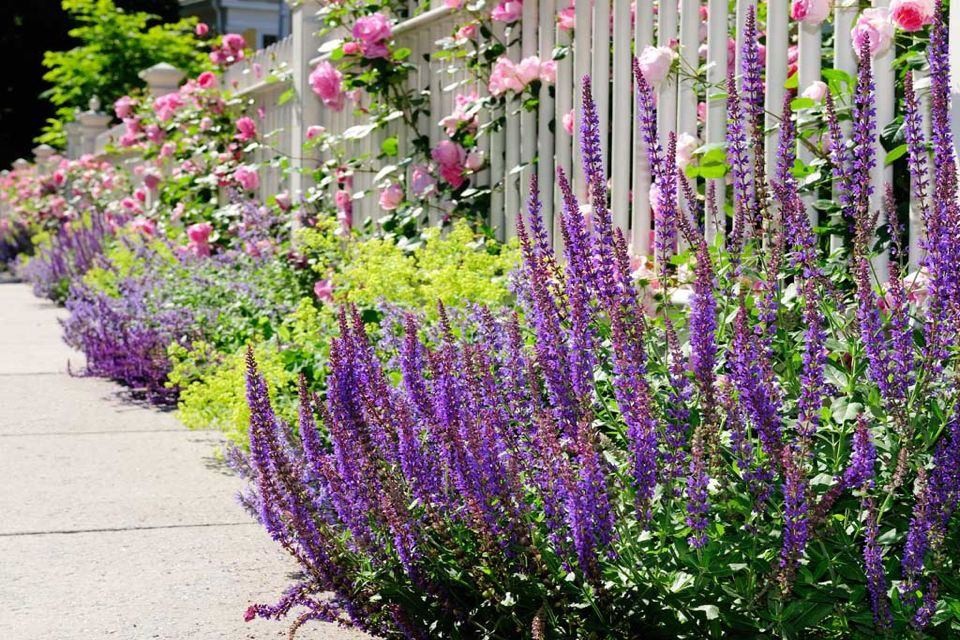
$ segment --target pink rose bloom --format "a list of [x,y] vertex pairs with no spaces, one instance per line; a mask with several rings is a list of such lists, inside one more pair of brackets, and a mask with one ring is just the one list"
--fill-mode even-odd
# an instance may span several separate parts
[[549,60],[541,62],[539,77],[541,81],[546,84],[554,84],[556,80],[557,69],[555,60]]
[[62,170],[58,170],[54,172],[53,177],[53,183],[57,186],[61,186],[65,183],[66,179],[66,174]]
[[190,242],[200,244],[205,244],[209,242],[209,238],[213,230],[211,223],[207,222],[202,222],[191,225],[187,228],[186,232]]
[[477,22],[472,22],[460,28],[456,33],[456,38],[462,40],[470,40],[475,38],[477,34]]
[[172,142],[167,142],[162,145],[159,154],[161,158],[167,158],[172,156],[176,149],[176,144]]
[[228,33],[223,36],[221,42],[224,47],[236,51],[246,49],[246,41],[242,35],[234,33]]
[[813,25],[819,25],[830,16],[831,4],[830,0],[792,0],[791,7],[791,16],[794,20],[803,22]]
[[392,27],[390,21],[384,14],[378,12],[358,19],[352,28],[352,34],[360,43],[361,50],[365,58],[375,58],[386,57],[389,53],[384,43],[392,36]]
[[890,5],[890,16],[894,24],[901,29],[908,32],[918,31],[933,21],[936,7],[934,0],[893,0]]
[[291,197],[288,192],[281,192],[275,195],[275,201],[279,208],[284,211],[289,211],[291,207],[292,203]]
[[206,36],[209,32],[209,26],[205,23],[201,22],[196,25],[195,29],[195,33],[197,37],[202,37]]
[[814,81],[801,93],[802,97],[808,98],[818,102],[824,100],[828,90],[828,86],[823,81]]
[[325,132],[325,127],[318,125],[312,125],[307,128],[306,134],[306,138],[309,140],[313,139],[317,137]]
[[536,56],[530,56],[520,61],[515,67],[517,77],[524,86],[528,85],[539,78],[541,65],[540,59]]
[[327,61],[321,61],[314,69],[309,76],[309,82],[314,93],[320,98],[324,105],[336,111],[342,110],[344,105],[344,93],[342,87],[343,75]]
[[142,189],[139,188],[134,191],[134,196],[136,200],[142,203],[146,201],[146,192]]
[[474,92],[469,94],[458,94],[455,99],[455,107],[453,112],[441,120],[439,124],[444,128],[448,136],[454,136],[462,125],[467,132],[475,132],[478,124],[476,115],[469,113],[470,109],[479,99],[478,93]]
[[887,51],[892,44],[894,36],[894,28],[888,9],[884,7],[865,9],[859,17],[851,33],[855,52],[860,55],[861,47],[867,46],[871,56],[881,55]]
[[340,224],[340,229],[343,234],[348,233],[352,227],[352,197],[350,192],[346,190],[339,190],[335,195],[335,204],[337,211],[337,219]]
[[129,228],[133,231],[137,232],[149,237],[153,237],[156,232],[156,225],[155,221],[145,218],[142,216],[137,216],[129,224]]
[[706,122],[707,107],[705,102],[699,102],[697,109],[697,117],[700,122]]
[[575,110],[571,109],[570,111],[563,115],[562,120],[562,125],[565,131],[570,135],[574,135],[575,119]]
[[116,116],[121,119],[129,118],[133,112],[134,101],[128,96],[123,96],[114,102],[114,108]]
[[217,76],[213,73],[209,71],[205,71],[198,76],[197,83],[202,89],[208,89],[216,87],[218,83]]
[[491,18],[495,21],[510,23],[519,20],[522,15],[522,0],[501,0],[499,4],[491,11]]
[[258,80],[262,79],[263,75],[263,68],[261,64],[256,62],[252,64],[251,69],[253,72],[254,77]]
[[257,135],[257,128],[255,123],[251,117],[243,116],[237,120],[236,124],[237,132],[236,137],[238,141],[245,142],[254,139]]
[[334,289],[332,281],[328,279],[317,280],[314,286],[314,293],[318,300],[329,303],[333,301],[333,293]]
[[642,52],[638,59],[638,64],[641,72],[644,78],[650,85],[655,86],[664,80],[668,75],[676,55],[672,48],[660,46],[661,47],[647,46]]
[[243,189],[247,191],[252,191],[257,189],[259,185],[259,176],[256,168],[248,165],[240,165],[235,170],[233,176]]
[[379,197],[379,205],[383,210],[390,211],[397,209],[403,201],[405,196],[403,188],[398,183],[392,183],[381,191]]
[[165,133],[157,124],[151,124],[146,127],[145,132],[146,137],[152,142],[156,143],[162,141],[165,137]]
[[152,171],[145,172],[143,178],[144,185],[151,191],[155,190],[161,181],[161,175],[155,171],[151,170]]
[[437,144],[435,148],[431,151],[431,157],[439,166],[453,166],[458,167],[462,166],[465,158],[465,152],[463,148],[455,142],[448,140],[444,140]]
[[460,188],[466,180],[464,176],[464,169],[463,165],[440,165],[438,169],[441,177],[455,189]]
[[342,46],[343,51],[345,55],[357,55],[361,53],[361,47],[359,42],[353,41],[346,41]]
[[687,132],[681,132],[676,140],[676,162],[677,166],[681,171],[685,169],[693,159],[694,153],[700,145],[699,140]]
[[171,119],[179,108],[183,106],[184,102],[179,93],[172,93],[156,98],[153,103],[153,109],[157,119],[161,122],[165,122]]
[[427,166],[422,164],[415,164],[411,170],[411,187],[413,194],[419,198],[423,198],[433,193],[436,185],[436,181],[430,172]]
[[509,91],[522,92],[526,84],[520,80],[516,65],[506,57],[502,56],[496,61],[492,70],[488,86],[490,93],[495,96],[499,96]]
[[451,9],[457,9],[461,8],[463,0],[444,0],[444,6]]
[[558,29],[562,31],[570,31],[574,29],[575,25],[575,11],[574,0],[572,0],[569,6],[563,9],[558,13],[557,18]]
[[479,171],[484,166],[485,158],[483,150],[473,149],[466,156],[464,163],[465,168],[470,171],[473,172]]

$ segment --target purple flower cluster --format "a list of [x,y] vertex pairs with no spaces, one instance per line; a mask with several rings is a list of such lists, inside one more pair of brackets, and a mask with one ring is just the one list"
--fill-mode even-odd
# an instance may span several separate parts
[[39,246],[35,254],[20,271],[19,275],[32,284],[35,295],[60,301],[65,299],[71,283],[80,279],[96,262],[102,254],[105,240],[110,233],[108,226],[100,215],[93,213],[89,221],[75,220],[60,227],[56,235],[52,237],[49,243]]

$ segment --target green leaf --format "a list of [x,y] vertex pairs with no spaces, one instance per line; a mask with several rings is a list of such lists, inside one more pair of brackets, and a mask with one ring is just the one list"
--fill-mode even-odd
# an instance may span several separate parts
[[397,136],[392,136],[383,140],[381,144],[381,151],[387,156],[397,156],[399,145]]
[[784,85],[784,89],[797,89],[799,80],[797,75],[799,74],[795,73],[788,77]]
[[296,92],[294,88],[291,87],[285,91],[278,97],[277,101],[277,105],[280,106],[284,105],[296,96]]
[[803,97],[798,97],[791,101],[791,109],[795,111],[799,111],[804,109],[808,109],[817,105],[816,101],[811,98]]
[[907,144],[902,144],[889,151],[886,155],[884,159],[884,165],[887,166],[891,164],[906,154],[908,150]]

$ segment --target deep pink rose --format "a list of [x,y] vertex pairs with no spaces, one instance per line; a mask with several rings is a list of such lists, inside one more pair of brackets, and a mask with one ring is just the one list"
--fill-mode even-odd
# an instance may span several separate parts
[[557,18],[558,29],[565,31],[573,30],[575,26],[575,7],[572,0],[569,6],[559,11]]
[[239,141],[244,142],[254,139],[257,135],[257,129],[256,124],[253,119],[247,116],[243,116],[237,120],[236,124],[237,132],[236,137]]
[[129,224],[131,230],[142,234],[149,237],[153,237],[156,232],[156,225],[155,221],[139,216],[133,219]]
[[808,24],[816,25],[820,24],[830,16],[831,4],[830,0],[792,0],[791,7],[791,16],[794,20],[804,22]]
[[242,35],[234,33],[228,33],[223,36],[221,41],[223,46],[234,51],[246,49],[246,41]]
[[314,68],[309,77],[309,82],[314,93],[320,98],[324,105],[336,111],[342,110],[344,105],[344,94],[342,86],[343,77],[341,73],[327,61],[322,61]]
[[913,32],[921,29],[932,22],[935,12],[935,0],[893,0],[890,5],[890,16],[894,24],[904,31]]
[[205,23],[201,22],[196,25],[195,29],[195,33],[198,37],[202,37],[206,36],[209,32],[209,26]]
[[423,198],[431,194],[435,190],[436,181],[426,165],[420,164],[415,164],[411,170],[411,189],[416,197]]
[[197,77],[197,83],[201,88],[206,89],[214,88],[217,86],[218,82],[217,76],[213,73],[209,71],[205,71]]
[[375,58],[386,57],[389,53],[384,43],[392,36],[392,27],[390,21],[384,14],[379,12],[357,19],[351,33],[360,43],[361,50],[365,58]]
[[437,144],[435,148],[431,151],[431,156],[434,161],[442,167],[462,167],[465,157],[465,150],[458,144],[449,140],[444,140]]

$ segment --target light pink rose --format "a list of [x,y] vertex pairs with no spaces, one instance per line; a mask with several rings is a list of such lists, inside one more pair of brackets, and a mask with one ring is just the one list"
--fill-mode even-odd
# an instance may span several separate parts
[[475,92],[468,94],[458,94],[455,99],[455,107],[453,112],[441,120],[439,124],[446,132],[448,136],[453,136],[463,127],[464,130],[471,133],[476,131],[478,123],[476,114],[469,111],[479,99],[479,95]]
[[555,60],[549,60],[541,62],[539,76],[542,83],[549,84],[554,84],[556,81],[557,69]]
[[340,224],[340,229],[342,233],[348,233],[352,227],[352,197],[349,191],[340,189],[335,195],[335,204],[337,211],[337,219]]
[[202,37],[206,36],[209,32],[209,26],[205,23],[201,22],[196,25],[195,29],[195,33],[198,37]]
[[176,150],[176,144],[172,142],[165,142],[162,146],[158,155],[162,158],[168,158],[172,156]]
[[413,194],[419,198],[423,198],[431,194],[435,190],[436,182],[428,167],[422,164],[415,164],[411,170],[411,187]]
[[259,176],[256,168],[248,165],[240,165],[235,170],[233,176],[243,189],[249,191],[256,190],[259,186]]
[[818,102],[824,100],[828,90],[828,86],[823,81],[814,81],[801,93],[802,97],[808,98]]
[[210,129],[213,125],[213,120],[209,117],[203,117],[199,123],[199,127],[201,131],[206,131]]
[[314,286],[314,293],[318,300],[329,303],[333,301],[333,293],[334,289],[332,281],[328,279],[317,280]]
[[149,237],[153,237],[156,232],[156,222],[141,216],[138,216],[131,220],[128,227],[133,231],[137,232]]
[[871,56],[881,55],[887,51],[892,44],[895,33],[888,9],[884,7],[865,9],[859,17],[851,32],[855,52],[859,57],[862,46],[866,45]]
[[208,89],[216,87],[218,83],[217,75],[209,71],[205,71],[197,77],[197,84],[204,89]]
[[934,0],[893,0],[890,5],[890,16],[894,24],[901,29],[908,32],[918,31],[933,21],[936,8]]
[[309,76],[309,82],[314,93],[320,98],[324,105],[336,111],[342,110],[344,105],[344,94],[342,86],[343,75],[327,61],[321,61],[314,69]]
[[676,55],[672,48],[660,46],[661,47],[647,46],[642,52],[638,59],[638,64],[641,72],[644,78],[650,85],[655,86],[664,80],[668,75]]
[[279,208],[284,211],[289,211],[291,207],[292,203],[291,197],[288,192],[281,192],[275,195],[275,201]]
[[317,137],[325,132],[325,127],[318,125],[312,125],[307,128],[306,134],[306,138],[309,140],[313,139]]
[[243,116],[237,120],[236,125],[237,132],[236,137],[238,141],[245,142],[254,139],[257,135],[257,129],[256,124],[253,119],[247,116]]
[[388,211],[396,210],[403,201],[405,196],[403,188],[398,183],[392,183],[385,188],[381,190],[379,197],[379,204],[382,209]]
[[154,124],[149,124],[146,128],[144,132],[148,140],[157,143],[162,141],[165,137],[165,132],[158,125]]
[[483,151],[478,149],[474,149],[467,153],[464,163],[465,168],[472,172],[478,171],[484,166],[485,156]]
[[505,56],[501,56],[495,63],[491,73],[488,85],[488,89],[493,96],[499,96],[509,91],[521,92],[525,86],[518,77],[517,72],[516,65]]
[[342,49],[345,55],[357,55],[361,53],[361,46],[359,42],[353,41],[347,41],[342,45]]
[[575,121],[575,110],[571,109],[570,111],[563,115],[562,120],[562,125],[564,129],[571,137],[574,133]]
[[462,7],[463,0],[444,0],[444,6],[451,9],[458,9]]
[[681,171],[686,168],[693,159],[694,153],[700,145],[698,139],[686,132],[683,132],[678,135],[676,142],[676,162],[677,166]]
[[129,118],[133,114],[134,100],[128,96],[123,96],[116,100],[114,106],[115,113],[118,118],[123,119]]
[[515,67],[517,77],[524,87],[528,85],[539,78],[541,65],[540,60],[537,56],[531,56],[521,60]]
[[460,28],[456,33],[456,38],[463,40],[471,40],[476,37],[478,28],[476,22],[472,22]]
[[514,22],[520,19],[522,15],[522,0],[501,0],[497,6],[491,11],[491,18],[495,21],[510,23]]
[[791,16],[794,20],[803,22],[813,25],[819,25],[830,16],[831,4],[830,0],[792,0],[791,7]]

